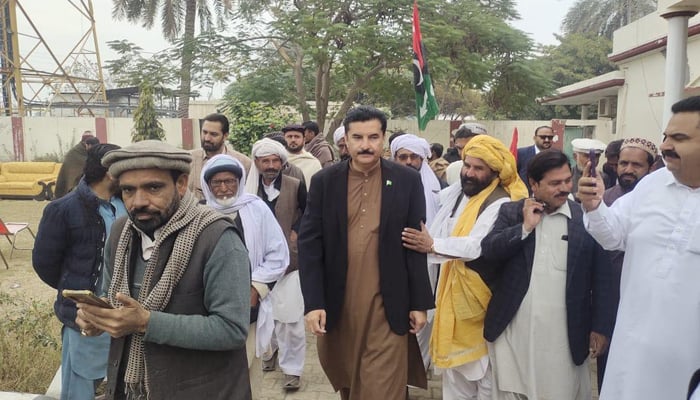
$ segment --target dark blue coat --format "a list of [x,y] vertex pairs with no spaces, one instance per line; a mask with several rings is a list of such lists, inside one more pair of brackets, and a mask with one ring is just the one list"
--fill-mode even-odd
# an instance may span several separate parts
[[[591,331],[605,335],[609,340],[614,322],[613,273],[609,254],[588,234],[583,225],[581,207],[577,203],[569,201],[572,218],[567,221],[568,232],[566,240],[568,240],[566,293],[567,325],[570,350],[575,365],[581,365],[589,353],[589,339]],[[488,307],[485,319],[484,336],[487,340],[492,342],[496,340],[515,316],[529,287],[534,257],[536,236],[534,231],[523,240],[522,235],[522,210],[524,200],[502,204],[493,229],[482,241],[482,257],[490,263],[490,268],[495,270],[498,280]]]
[[65,196],[48,204],[45,209],[40,223],[32,255],[33,266],[36,272],[45,283],[58,290],[57,298],[54,307],[58,319],[67,326],[77,330],[75,322],[76,314],[75,302],[61,297],[62,289],[86,289],[94,291],[100,277],[105,239],[104,221],[98,211],[99,199],[82,179],[76,189]]

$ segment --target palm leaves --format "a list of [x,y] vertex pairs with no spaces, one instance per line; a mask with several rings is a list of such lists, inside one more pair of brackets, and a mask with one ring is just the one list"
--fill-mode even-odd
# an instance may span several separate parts
[[655,0],[578,0],[570,9],[566,15],[562,24],[562,30],[564,34],[574,33],[593,34],[606,37],[611,40],[613,32],[623,26],[650,13],[655,11],[657,6]]

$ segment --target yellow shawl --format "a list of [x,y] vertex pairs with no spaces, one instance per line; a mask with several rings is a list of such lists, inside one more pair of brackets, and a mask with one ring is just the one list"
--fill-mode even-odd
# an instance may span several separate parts
[[[430,355],[436,367],[443,368],[450,368],[468,363],[479,359],[487,353],[486,343],[483,337],[483,325],[487,307],[491,296],[491,292],[480,276],[461,260],[451,260],[442,265],[437,291],[436,311],[430,345]],[[494,170],[499,172],[498,178],[494,179],[489,186],[476,195],[471,197],[453,229],[452,236],[467,236],[471,231],[479,214],[480,207],[497,186],[501,185],[510,194],[512,201],[527,197],[527,189],[518,176],[514,157],[502,143],[496,139],[485,135],[480,135],[471,139],[463,151],[463,156],[467,155],[481,159]]]

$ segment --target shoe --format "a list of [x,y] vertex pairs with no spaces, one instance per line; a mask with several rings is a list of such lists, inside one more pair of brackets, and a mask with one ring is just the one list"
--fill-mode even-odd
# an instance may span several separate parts
[[277,351],[275,351],[270,357],[269,359],[262,358],[262,371],[274,371],[275,369],[276,362],[277,358]]
[[286,391],[294,391],[299,389],[300,387],[300,376],[289,375],[285,374],[284,376],[285,380],[284,382],[283,389]]

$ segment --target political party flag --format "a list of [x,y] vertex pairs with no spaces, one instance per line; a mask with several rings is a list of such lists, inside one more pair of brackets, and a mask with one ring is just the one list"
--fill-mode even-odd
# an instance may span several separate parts
[[421,131],[425,130],[429,120],[435,119],[439,111],[437,102],[435,98],[432,82],[429,74],[427,62],[420,29],[419,14],[417,2],[414,2],[413,9],[413,62],[414,84],[416,95],[416,104],[419,129]]
[[512,136],[510,147],[510,151],[513,155],[517,163],[517,159],[518,139],[518,130],[515,126]]

